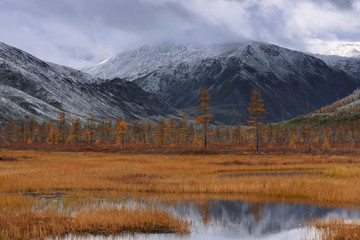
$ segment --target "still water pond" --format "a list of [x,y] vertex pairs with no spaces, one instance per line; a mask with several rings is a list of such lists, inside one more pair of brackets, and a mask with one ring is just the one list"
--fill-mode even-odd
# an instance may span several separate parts
[[[152,204],[173,214],[180,217],[191,221],[191,233],[187,235],[181,236],[170,234],[151,234],[149,235],[141,234],[133,236],[125,236],[114,238],[117,239],[210,239],[234,239],[257,240],[284,239],[310,239],[314,234],[314,230],[310,228],[306,227],[306,221],[313,219],[344,219],[354,221],[360,221],[360,211],[337,208],[319,207],[302,204],[276,204],[272,203],[264,204],[254,204],[243,201],[222,201],[210,201],[205,204],[198,204],[194,202],[180,202],[175,205],[166,205],[158,203]],[[85,238],[76,238],[79,239],[93,240],[115,239],[111,237],[89,237]],[[75,239],[70,236],[65,239]],[[144,206],[149,204],[144,202]]]

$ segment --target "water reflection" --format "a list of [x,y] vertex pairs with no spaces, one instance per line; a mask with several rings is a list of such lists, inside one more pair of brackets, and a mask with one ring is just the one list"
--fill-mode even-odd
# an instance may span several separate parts
[[[250,203],[242,201],[209,201],[205,203],[199,203],[190,201],[184,202],[179,202],[174,205],[167,205],[156,202],[150,202],[147,200],[141,204],[163,209],[192,222],[191,234],[186,236],[180,236],[164,234],[127,236],[118,237],[115,239],[263,239],[304,239],[305,236],[314,235],[313,229],[309,229],[304,225],[307,220],[317,218],[325,219],[336,218],[360,220],[360,212],[355,210],[349,210],[338,208],[319,207],[302,204],[285,204],[263,203]],[[88,239],[109,239],[104,237],[89,237]],[[131,205],[131,199],[126,203]],[[69,235],[68,239],[72,239]]]

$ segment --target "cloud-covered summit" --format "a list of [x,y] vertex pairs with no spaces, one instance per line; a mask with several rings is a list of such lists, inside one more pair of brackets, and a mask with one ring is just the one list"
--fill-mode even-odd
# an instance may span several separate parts
[[99,62],[106,58],[126,49],[135,48],[145,44],[153,44],[165,41],[190,42],[205,44],[234,41],[242,39],[250,39],[272,43],[287,47],[304,51],[323,52],[331,48],[339,41],[351,42],[360,40],[360,0],[261,0],[257,1],[249,0],[109,0],[105,1],[95,0],[65,0],[59,1],[37,0],[1,0],[0,5],[0,41],[10,44],[25,50],[43,59],[65,65],[78,66]]

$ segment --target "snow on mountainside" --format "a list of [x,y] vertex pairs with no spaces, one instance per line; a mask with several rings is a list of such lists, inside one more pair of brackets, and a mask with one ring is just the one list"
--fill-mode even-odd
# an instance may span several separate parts
[[347,73],[360,82],[360,43],[342,43],[335,48],[327,52],[326,55],[322,55],[318,54],[314,55],[316,57],[323,60],[327,64],[332,67],[342,70]]
[[95,66],[81,69],[82,70],[94,76],[102,78],[112,78],[119,77],[131,81],[145,76],[156,69],[165,65],[178,64],[185,61],[194,61],[199,60],[220,54],[219,49],[213,48],[207,48],[203,46],[195,44],[177,44],[165,43],[156,47],[145,46],[133,51],[126,51],[108,59]]
[[199,104],[199,94],[203,86],[208,87],[212,98],[211,103],[211,110],[215,115],[216,121],[228,124],[234,124],[241,119],[244,123],[247,118],[247,106],[252,89],[258,88],[263,95],[269,114],[269,118],[273,121],[280,121],[283,117],[290,118],[307,112],[307,99],[310,111],[331,103],[347,95],[359,85],[359,81],[343,71],[333,66],[329,66],[316,57],[270,44],[250,41],[238,43],[219,44],[208,46],[203,46],[192,44],[168,44],[152,47],[143,47],[133,51],[124,52],[96,66],[85,70],[96,77],[119,77],[135,82],[144,89],[155,93],[176,108],[190,110],[190,114],[196,114],[194,107]]
[[28,113],[33,113],[36,115],[41,115],[45,119],[51,119],[54,115],[58,116],[60,114],[61,110],[54,107],[26,93],[15,88],[10,87],[5,85],[0,85],[0,119],[21,119],[30,114]]
[[360,83],[360,58],[346,57],[337,56],[333,55],[320,55],[318,54],[313,56],[323,60],[326,64],[330,66],[341,70],[345,72],[351,76],[355,79],[357,79]]
[[74,69],[67,67],[51,63],[45,62],[19,49],[10,46],[0,42],[0,64],[5,63],[14,70],[28,75],[28,76],[41,81],[40,75],[48,79],[54,83],[52,84],[57,84],[61,78],[68,78],[75,82],[90,83],[99,81],[99,79],[95,78],[90,75]]
[[333,55],[345,57],[360,58],[360,43],[340,43],[336,48],[332,49],[325,54],[327,55]]
[[[113,119],[120,118],[128,120],[133,119],[151,118],[161,116],[175,115],[178,113],[167,104],[159,99],[156,95],[146,92],[136,85],[120,79],[106,80],[100,80],[80,71],[66,67],[42,61],[23,51],[0,42],[0,92],[3,93],[0,97],[0,104],[2,111],[0,118],[4,119],[19,118],[24,118],[32,116],[38,120],[51,119],[57,119],[60,111],[65,111],[72,118],[79,117],[84,120],[91,115],[98,117],[109,118]],[[141,100],[136,96],[142,95]]]

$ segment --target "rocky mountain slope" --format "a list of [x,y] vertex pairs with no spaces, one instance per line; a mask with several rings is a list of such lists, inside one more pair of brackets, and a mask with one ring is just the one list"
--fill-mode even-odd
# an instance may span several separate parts
[[351,76],[353,78],[360,82],[360,58],[349,57],[345,57],[332,55],[315,55],[315,57],[316,57],[323,60],[327,65],[334,68],[339,69],[345,72]]
[[120,79],[106,80],[101,80],[77,70],[42,61],[31,55],[16,48],[0,43],[0,119],[23,118],[27,118],[31,116],[38,120],[51,119],[57,119],[60,112],[64,111],[72,118],[79,117],[84,120],[90,115],[94,115],[99,118],[103,117],[111,119],[120,118],[128,120],[135,119],[154,118],[160,116],[166,117],[177,114],[177,111],[161,100],[155,94],[146,92],[135,84]]
[[155,93],[175,108],[184,109],[189,109],[190,114],[196,114],[195,106],[199,104],[199,94],[202,87],[208,87],[211,95],[211,110],[215,117],[215,121],[227,124],[234,124],[240,120],[244,123],[248,117],[247,108],[251,93],[254,88],[258,88],[263,96],[270,120],[275,121],[291,118],[331,103],[349,94],[359,85],[359,80],[335,65],[329,65],[317,57],[283,48],[275,45],[258,42],[243,42],[205,46],[190,44],[167,44],[154,47],[143,47],[137,50],[124,52],[91,68],[85,69],[91,75],[104,78],[119,77],[135,82],[144,89]]

